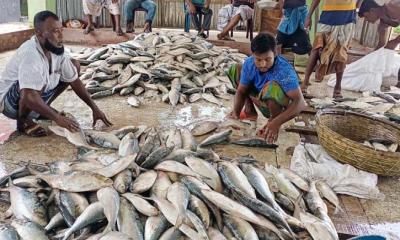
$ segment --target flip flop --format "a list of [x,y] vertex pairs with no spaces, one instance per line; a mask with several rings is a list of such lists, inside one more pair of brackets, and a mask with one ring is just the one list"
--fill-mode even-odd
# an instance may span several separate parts
[[241,121],[242,120],[256,121],[258,117],[257,115],[255,116],[247,116],[244,110],[242,110],[239,117]]
[[18,127],[18,130],[24,134],[31,137],[40,137],[47,136],[47,133],[45,129],[38,124],[31,122],[30,123],[26,122],[27,123],[24,123]]

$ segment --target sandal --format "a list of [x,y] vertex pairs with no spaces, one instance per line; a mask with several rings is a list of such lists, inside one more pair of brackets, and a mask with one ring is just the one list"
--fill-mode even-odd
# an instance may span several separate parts
[[40,137],[47,136],[47,133],[45,129],[38,124],[33,122],[34,121],[29,121],[31,122],[27,122],[20,124],[18,124],[18,131],[19,131],[28,136],[33,137]]
[[333,98],[336,99],[342,99],[343,98],[343,94],[342,96],[341,92],[334,92],[333,94]]
[[124,33],[123,33],[122,29],[120,29],[116,31],[117,36],[123,36]]

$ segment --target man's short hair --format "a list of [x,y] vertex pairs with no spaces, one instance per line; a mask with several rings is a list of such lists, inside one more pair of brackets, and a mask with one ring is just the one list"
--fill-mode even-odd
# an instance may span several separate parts
[[274,37],[271,34],[267,33],[259,33],[251,42],[251,51],[254,53],[262,54],[267,52],[269,51],[273,51],[274,53],[276,46],[276,41]]
[[364,14],[374,8],[378,8],[381,6],[379,5],[373,0],[364,0],[362,3],[358,12],[359,17],[364,17]]
[[52,18],[58,21],[59,19],[59,17],[55,14],[53,12],[49,11],[45,10],[47,11],[42,11],[37,13],[34,17],[34,27],[36,30],[40,29],[40,28],[45,20],[49,18]]

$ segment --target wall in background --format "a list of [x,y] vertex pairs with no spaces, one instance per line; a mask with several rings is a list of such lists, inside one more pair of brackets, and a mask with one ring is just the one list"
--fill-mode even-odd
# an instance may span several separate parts
[[12,0],[0,0],[0,23],[12,22],[16,22],[20,21],[21,14],[20,9],[20,1]]

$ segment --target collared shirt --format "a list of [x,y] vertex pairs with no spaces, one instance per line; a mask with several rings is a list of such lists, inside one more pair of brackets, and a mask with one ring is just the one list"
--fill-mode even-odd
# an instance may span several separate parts
[[54,89],[58,85],[60,81],[65,82],[72,82],[78,78],[77,70],[71,61],[69,56],[65,54],[61,55],[56,55],[51,52],[51,68],[48,59],[45,55],[43,50],[36,36],[32,36],[32,38],[21,45],[7,64],[0,78],[0,113],[3,109],[3,100],[10,87],[16,82],[19,82],[20,89],[29,89],[46,92]]
[[253,55],[245,59],[242,69],[240,83],[246,86],[254,86],[259,93],[261,91],[266,83],[270,81],[274,81],[278,83],[284,92],[286,93],[293,90],[298,89],[299,85],[299,81],[295,70],[291,64],[282,56],[278,55],[275,59],[274,65],[270,68],[267,72],[263,73],[258,70],[255,64]]

